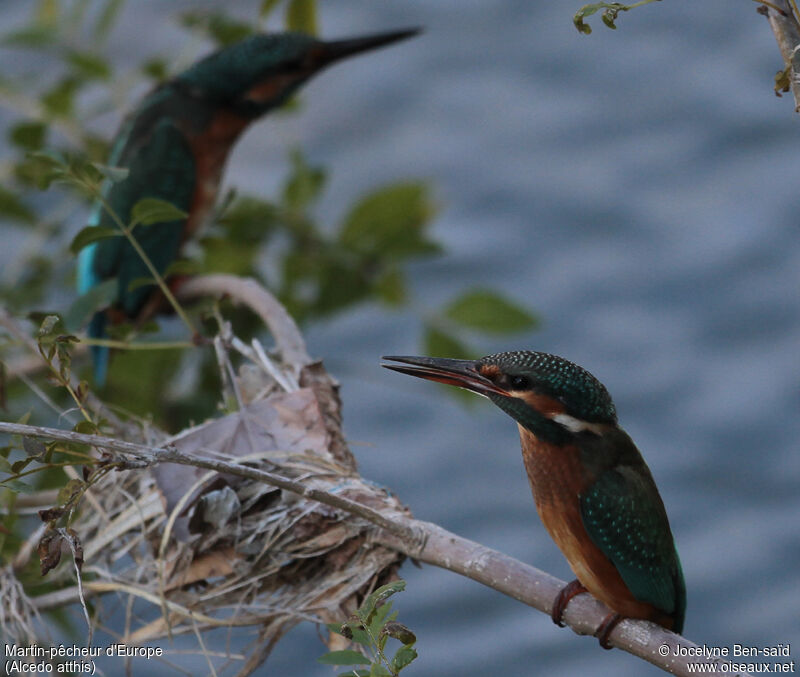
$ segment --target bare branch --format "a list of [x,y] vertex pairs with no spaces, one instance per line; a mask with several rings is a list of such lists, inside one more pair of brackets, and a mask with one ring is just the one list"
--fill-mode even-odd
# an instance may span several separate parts
[[229,296],[234,302],[246,305],[254,311],[261,318],[272,334],[285,363],[295,365],[299,368],[311,363],[303,338],[294,320],[276,298],[254,279],[225,274],[212,274],[189,279],[179,286],[177,295],[180,300],[187,300],[207,296]]
[[774,33],[786,67],[790,69],[790,86],[795,102],[795,111],[800,113],[800,27],[788,0],[773,0],[760,6],[758,11],[766,16]]
[[[307,487],[303,483],[252,467],[197,455],[188,456],[171,447],[151,447],[100,436],[89,435],[49,428],[0,422],[0,433],[16,434],[39,439],[82,443],[128,455],[151,464],[166,462],[204,468],[237,475],[272,485],[358,516],[376,525],[374,541],[417,559],[461,574],[549,614],[555,599],[565,582],[501,553],[447,531],[434,524],[416,520],[396,511],[385,514],[357,502],[332,493]],[[620,623],[611,634],[609,643],[676,675],[689,675],[689,663],[727,663],[720,659],[701,656],[676,656],[678,646],[689,651],[700,651],[698,645],[651,622],[627,619]],[[563,620],[578,634],[591,635],[610,610],[588,594],[577,596],[567,607]],[[62,603],[75,598],[60,590],[58,602]],[[729,670],[719,670],[733,675],[748,676]],[[43,606],[50,606],[53,600],[43,600]]]

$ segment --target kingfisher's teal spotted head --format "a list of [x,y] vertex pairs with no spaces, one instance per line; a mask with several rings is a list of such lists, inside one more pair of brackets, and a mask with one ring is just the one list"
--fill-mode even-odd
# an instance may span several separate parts
[[191,95],[230,110],[246,118],[255,119],[283,103],[313,75],[332,63],[356,54],[381,47],[414,35],[419,30],[411,29],[336,41],[322,41],[301,32],[254,35],[238,43],[220,50],[203,59],[175,78],[173,82]]
[[486,397],[530,431],[552,441],[569,439],[576,433],[605,425],[615,425],[617,421],[616,409],[605,386],[585,369],[561,357],[541,352],[523,350],[493,354],[473,361],[418,357],[389,357],[383,358],[408,366],[383,365],[392,370],[464,388]]

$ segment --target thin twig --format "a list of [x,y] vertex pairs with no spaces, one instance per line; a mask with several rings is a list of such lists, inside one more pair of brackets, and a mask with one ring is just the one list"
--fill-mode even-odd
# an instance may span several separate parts
[[[367,506],[335,494],[305,486],[301,483],[260,469],[196,455],[188,456],[171,447],[150,447],[105,437],[34,426],[0,422],[0,433],[17,434],[39,439],[82,443],[114,451],[153,463],[169,462],[228,473],[266,483],[358,516],[376,525],[373,541],[396,550],[414,558],[464,575],[549,614],[555,599],[565,582],[501,553],[447,531],[434,524],[416,520],[396,511],[386,515]],[[676,675],[690,675],[689,663],[715,663],[719,672],[747,677],[746,673],[733,672],[726,661],[704,657],[696,644],[651,622],[627,619],[614,628],[609,643]],[[577,634],[592,634],[610,611],[606,606],[588,595],[580,595],[570,602],[563,619]],[[699,655],[678,655],[678,647]],[[728,669],[718,667],[724,663]]]
[[312,362],[308,354],[304,340],[294,320],[276,298],[254,279],[225,274],[214,274],[195,277],[183,282],[177,291],[178,298],[184,300],[208,296],[229,296],[234,302],[247,305],[261,318],[270,331],[286,364],[294,365],[298,369]]
[[159,272],[132,232],[133,228],[125,225],[119,216],[98,189],[91,188],[92,195],[102,206],[122,233],[146,267],[164,296],[193,336],[197,334],[197,330],[184,310],[171,291],[164,278]]
[[[42,357],[37,343],[23,330],[15,319],[9,314],[5,308],[0,307],[0,325],[17,341],[26,347],[29,351],[40,359],[44,366],[47,362]],[[108,421],[118,431],[128,431],[129,427],[101,402],[92,392],[87,392],[85,400],[89,408]],[[77,380],[72,373],[69,381],[73,389],[77,387]],[[53,358],[53,365],[60,370],[60,363],[57,353]]]
[[787,0],[772,0],[769,4],[763,2],[759,9],[768,19],[774,34],[786,67],[790,69],[790,86],[795,102],[795,111],[800,113],[800,26],[791,6]]

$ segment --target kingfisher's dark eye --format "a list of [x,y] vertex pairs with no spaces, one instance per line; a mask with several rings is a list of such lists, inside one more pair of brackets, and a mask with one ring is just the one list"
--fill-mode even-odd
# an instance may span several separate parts
[[509,382],[513,390],[527,390],[530,386],[530,382],[528,378],[524,376],[518,375],[513,375],[509,377]]

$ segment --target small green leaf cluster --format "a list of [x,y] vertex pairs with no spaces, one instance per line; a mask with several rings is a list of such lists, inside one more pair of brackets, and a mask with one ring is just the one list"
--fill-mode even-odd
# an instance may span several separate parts
[[[328,624],[328,629],[360,646],[362,650],[348,649],[328,652],[317,659],[321,663],[338,666],[369,666],[367,667],[354,667],[346,672],[340,673],[338,677],[395,677],[418,656],[414,646],[417,637],[411,630],[396,620],[397,612],[392,610],[392,603],[387,599],[392,595],[405,589],[405,581],[398,580],[381,587],[368,596],[356,612],[343,624]],[[386,650],[389,639],[395,639],[401,644],[389,660]]]
[[602,10],[601,18],[603,22],[607,27],[615,30],[617,27],[615,22],[620,12],[627,11],[659,0],[640,0],[642,1],[628,5],[618,2],[600,2],[588,4],[580,8],[575,14],[573,18],[573,22],[577,30],[584,34],[591,34],[592,28],[583,20]]
[[338,225],[328,229],[316,221],[312,210],[324,191],[327,174],[322,168],[310,165],[299,150],[290,153],[291,170],[276,202],[250,197],[233,199],[207,237],[201,240],[206,270],[259,277],[259,253],[266,247],[268,263],[279,272],[270,284],[292,315],[301,322],[332,315],[363,301],[376,300],[392,307],[406,303],[408,295],[403,264],[439,252],[439,247],[430,238],[427,231],[435,211],[428,187],[420,182],[394,183],[371,191],[354,204]]
[[[433,356],[443,356],[461,359],[472,359],[477,357],[474,350],[468,347],[459,337],[466,331],[491,336],[502,336],[531,330],[539,326],[539,319],[529,311],[500,293],[484,288],[473,288],[462,293],[444,307],[442,311],[427,321],[424,336],[424,353]],[[458,394],[459,390],[447,389]]]

